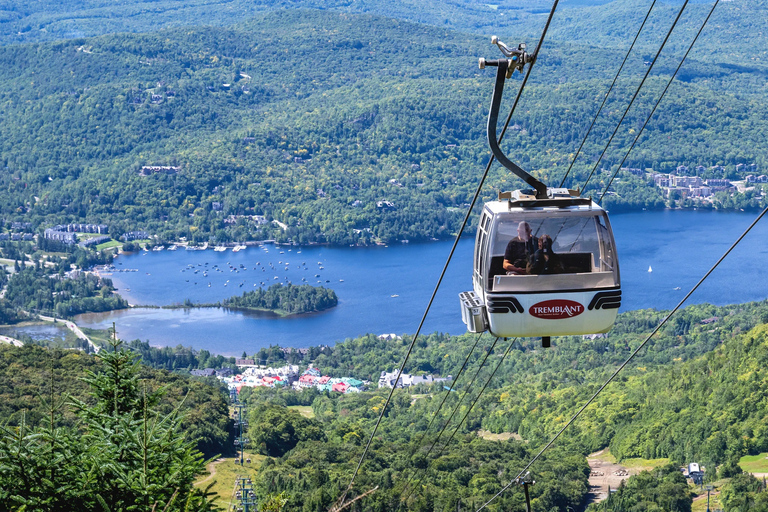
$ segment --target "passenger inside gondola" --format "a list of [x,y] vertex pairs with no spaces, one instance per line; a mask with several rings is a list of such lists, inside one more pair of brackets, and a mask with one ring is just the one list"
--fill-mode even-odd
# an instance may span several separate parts
[[564,272],[564,267],[558,254],[554,253],[552,246],[552,240],[549,235],[545,234],[538,239],[538,250],[533,254],[528,263],[527,268],[527,273],[532,275],[547,274],[556,274]]
[[[509,291],[565,287],[578,288],[589,282],[591,287],[614,286],[619,272],[614,272],[615,254],[607,229],[601,215],[589,213],[578,215],[553,215],[548,212],[540,215],[527,214],[528,218],[523,220],[513,214],[506,218],[500,217],[496,225],[486,224],[492,239],[489,245],[491,252],[487,268],[484,272],[488,290]],[[482,258],[478,252],[479,262]]]
[[532,231],[528,222],[523,221],[518,224],[517,231],[518,235],[510,240],[507,245],[504,256],[503,267],[507,275],[524,275],[529,273],[527,269],[533,258],[534,253],[539,249],[539,243],[537,237],[532,236]]

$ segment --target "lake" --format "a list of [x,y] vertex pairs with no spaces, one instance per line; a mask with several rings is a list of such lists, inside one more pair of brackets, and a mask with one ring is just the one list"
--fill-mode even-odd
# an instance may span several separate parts
[[[235,312],[220,308],[168,309],[139,308],[108,313],[78,315],[76,322],[81,326],[104,329],[116,323],[119,338],[148,340],[153,346],[184,345],[226,355],[249,354],[271,344],[298,347],[327,344],[369,333],[415,333],[449,252],[452,242],[445,241],[422,244],[400,244],[387,247],[352,248],[260,246],[237,252],[191,251],[162,251],[119,256],[114,262],[118,268],[137,270],[109,275],[122,295],[132,304],[151,305],[181,304],[186,299],[201,303],[215,302],[263,286],[290,280],[293,284],[323,285],[336,291],[340,305],[326,312],[282,318],[266,313]],[[646,308],[669,309],[675,306],[758,214],[754,213],[673,210],[616,214],[611,217],[619,253],[623,295],[622,311]],[[688,301],[721,305],[768,298],[768,280],[761,274],[768,265],[768,220],[760,223]],[[471,289],[471,269],[474,238],[461,240],[422,330],[423,334],[437,331],[459,334],[466,331],[460,315],[458,293]]]

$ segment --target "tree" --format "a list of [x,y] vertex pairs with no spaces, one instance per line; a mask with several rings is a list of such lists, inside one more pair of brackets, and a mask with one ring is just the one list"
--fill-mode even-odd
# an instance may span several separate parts
[[194,480],[204,469],[204,461],[192,441],[186,439],[181,429],[182,416],[178,406],[168,414],[161,414],[156,406],[162,392],[148,390],[139,380],[139,366],[134,355],[121,347],[121,342],[116,341],[100,354],[101,368],[98,372],[89,372],[83,379],[91,388],[92,404],[72,398],[71,404],[78,417],[77,428],[54,428],[54,418],[58,410],[51,397],[49,402],[50,422],[47,427],[29,429],[23,424],[16,428],[2,428],[0,434],[0,511],[20,509],[52,511],[77,510],[131,510],[142,511],[161,510],[176,511],[213,509],[207,493],[191,486]]
[[285,407],[269,404],[262,404],[252,410],[249,434],[255,445],[265,454],[271,456],[282,456],[296,446],[300,441],[313,440],[325,441],[326,437],[321,424],[316,420],[305,418],[298,412]]

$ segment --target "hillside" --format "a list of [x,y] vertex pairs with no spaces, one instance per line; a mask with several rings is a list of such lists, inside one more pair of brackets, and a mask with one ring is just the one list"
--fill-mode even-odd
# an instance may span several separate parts
[[[366,500],[366,510],[392,510],[403,499],[407,510],[454,510],[458,501],[466,507],[479,505],[505,485],[663,318],[666,312],[644,310],[621,314],[614,330],[607,337],[590,340],[579,337],[556,338],[551,349],[541,350],[536,340],[502,340],[492,349],[493,339],[482,337],[463,375],[457,372],[478,336],[429,334],[417,342],[405,372],[454,376],[454,392],[448,392],[439,384],[396,391],[356,485],[358,494],[379,484],[379,489]],[[767,451],[764,365],[768,350],[768,302],[724,306],[696,305],[682,310],[532,469],[537,483],[532,490],[536,511],[584,507],[588,492],[586,454],[608,446],[617,457],[668,457],[672,465],[632,481],[625,491],[639,501],[677,502],[680,510],[689,510],[691,494],[676,467],[695,458],[711,469],[720,466],[724,476],[736,475],[735,463],[743,454]],[[350,375],[374,380],[374,390],[346,395],[276,388],[244,388],[240,398],[249,404],[249,435],[255,450],[265,456],[256,483],[259,498],[286,491],[290,507],[300,510],[327,509],[344,490],[380,411],[387,389],[375,390],[377,374],[398,364],[411,340],[383,340],[370,336],[340,343],[314,356],[314,365],[329,375]],[[83,396],[83,384],[74,378],[95,367],[95,358],[80,353],[28,347],[0,349],[0,385],[6,417],[17,425],[26,409],[25,420],[33,426],[44,418],[44,403],[34,400],[35,389],[46,393],[53,374],[56,393]],[[161,383],[168,388],[166,407],[178,402],[187,388],[191,423],[186,428],[190,436],[226,444],[226,402],[222,392],[183,377],[145,368],[140,372],[154,390]],[[522,493],[511,490],[501,497],[498,505],[504,509],[522,508]],[[286,356],[277,346],[264,353],[270,364],[279,365]],[[479,438],[479,429],[506,434],[503,441]],[[287,406],[303,406],[306,417]],[[62,424],[71,425],[72,416],[64,413]],[[444,425],[448,429],[438,441],[436,432]],[[437,410],[447,392],[445,407]],[[490,385],[479,395],[487,379]]]
[[[139,35],[120,35],[0,48],[0,145],[5,172],[0,178],[0,210],[7,220],[28,220],[41,229],[62,221],[108,222],[113,237],[140,228],[163,238],[221,242],[263,238],[343,244],[446,237],[455,232],[488,154],[484,138],[485,117],[493,76],[476,68],[477,54],[494,55],[484,38],[382,18],[315,11],[278,11],[227,29],[196,28]],[[754,163],[763,168],[768,160],[761,140],[768,117],[759,84],[764,71],[757,66],[739,68],[739,75],[711,73],[706,47],[700,46],[687,68],[686,82],[676,83],[627,164],[667,172],[680,164],[699,165]],[[506,142],[522,165],[550,181],[559,180],[621,56],[621,51],[593,48],[586,61],[582,44],[553,42],[536,69]],[[631,59],[630,76],[609,99],[607,118],[600,121],[578,164],[571,186],[577,186],[595,157],[644,67],[640,57]],[[660,190],[629,174],[622,177],[608,206],[614,208],[663,207]],[[619,159],[654,98],[650,91],[638,100],[646,107],[633,110],[606,158],[606,165]],[[483,196],[520,185],[504,172],[495,171]],[[665,78],[651,78],[648,91],[659,90]],[[257,219],[253,214],[280,221],[286,228]],[[755,199],[734,204],[738,207],[758,206]]]
[[[354,496],[378,485],[380,489],[365,499],[365,510],[393,510],[402,499],[406,510],[455,510],[457,503],[476,508],[520,470],[664,316],[664,312],[648,310],[621,314],[615,331],[604,338],[585,340],[580,337],[558,338],[552,348],[543,350],[532,342],[500,341],[480,368],[494,340],[482,338],[463,375],[457,372],[477,337],[473,335],[451,336],[435,334],[423,338],[415,346],[405,372],[454,376],[454,392],[444,390],[442,384],[396,391],[357,481]],[[759,368],[763,366],[768,302],[718,308],[706,305],[686,307],[545,455],[545,459],[532,466],[534,510],[581,508],[587,498],[583,477],[585,455],[607,446],[620,450],[620,457],[669,457],[670,464],[651,473],[644,473],[628,482],[622,500],[644,503],[635,510],[691,510],[691,492],[678,467],[696,458],[712,469],[744,454],[765,450],[763,382]],[[260,494],[287,492],[289,507],[308,511],[329,506],[347,484],[380,411],[387,389],[345,394],[258,388],[241,392],[250,409],[249,434],[265,457],[257,484]],[[379,371],[399,363],[411,339],[383,341],[373,336],[341,342],[313,361],[327,375],[352,375],[375,380]],[[502,510],[522,509],[522,492],[513,488],[502,495],[497,506]],[[481,439],[477,434],[481,428],[504,434],[505,441]],[[286,406],[312,406],[308,419]],[[490,386],[478,397],[487,379]]]
[[[92,401],[87,384],[82,379],[99,368],[99,358],[76,351],[44,348],[30,344],[17,348],[7,345],[0,344],[0,414],[4,426],[17,426],[23,423],[35,427],[48,420],[49,412],[46,408],[52,394],[58,407],[56,426],[72,427],[75,423],[73,400]],[[141,366],[140,376],[150,393],[164,388],[166,392],[160,404],[161,410],[167,414],[180,405],[187,416],[183,422],[183,430],[190,440],[195,441],[199,450],[207,457],[232,451],[229,436],[230,424],[226,399],[218,389],[186,376]]]
[[[538,37],[542,16],[551,8],[552,2],[544,0],[506,0],[493,4],[461,0],[448,3],[441,2],[388,0],[340,1],[305,0],[276,0],[257,2],[238,0],[191,1],[155,0],[148,9],[146,2],[135,0],[122,1],[119,7],[105,0],[88,0],[83,2],[38,0],[27,2],[10,0],[0,7],[0,44],[4,45],[89,37],[112,33],[150,32],[168,28],[206,26],[231,26],[249,18],[269,12],[302,9],[315,9],[346,13],[375,15],[415,23],[488,36],[495,34],[505,37],[515,36],[531,40]],[[585,44],[608,48],[626,48],[650,2],[637,3],[630,0],[562,0],[551,33],[552,39],[562,41],[581,41]],[[712,23],[718,29],[704,36],[701,45],[718,48],[722,63],[733,73],[732,64],[765,64],[766,34],[761,29],[760,20],[765,18],[765,0],[722,2]],[[711,4],[700,0],[691,3],[681,21],[681,34],[691,35]],[[679,0],[659,3],[648,27],[658,34],[682,4]],[[640,47],[647,51],[651,48],[651,40],[640,39]]]

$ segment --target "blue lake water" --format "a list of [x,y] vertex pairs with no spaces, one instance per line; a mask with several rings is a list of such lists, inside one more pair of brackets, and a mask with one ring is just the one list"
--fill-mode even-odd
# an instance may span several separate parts
[[[115,260],[118,268],[133,268],[138,272],[121,272],[110,275],[121,294],[133,304],[169,305],[189,299],[195,302],[214,302],[254,289],[254,285],[284,283],[322,285],[336,290],[340,305],[327,312],[283,318],[267,314],[235,312],[218,308],[169,310],[141,308],[102,314],[79,315],[76,322],[87,327],[108,328],[115,322],[121,339],[144,339],[157,346],[181,344],[228,355],[251,353],[271,344],[299,347],[327,344],[368,333],[415,333],[453,242],[436,242],[368,248],[286,247],[267,245],[237,252],[191,251],[165,251],[121,256]],[[756,213],[732,213],[701,211],[663,211],[616,214],[611,217],[619,253],[623,295],[622,311],[645,308],[669,309],[675,306],[756,217]],[[768,281],[763,275],[768,265],[768,219],[761,222],[690,299],[690,303],[730,304],[768,298]],[[461,240],[421,332],[439,331],[457,334],[465,331],[458,304],[457,293],[471,289],[471,264],[474,239]]]

